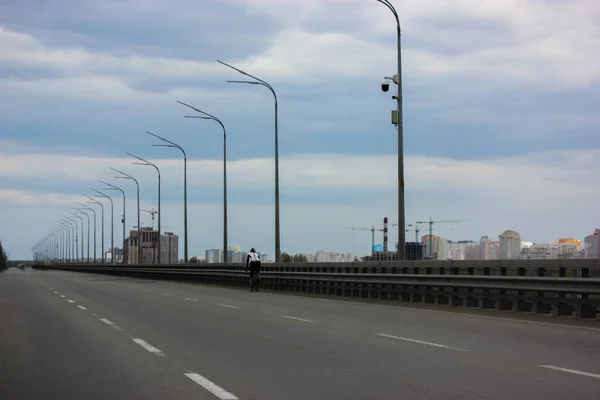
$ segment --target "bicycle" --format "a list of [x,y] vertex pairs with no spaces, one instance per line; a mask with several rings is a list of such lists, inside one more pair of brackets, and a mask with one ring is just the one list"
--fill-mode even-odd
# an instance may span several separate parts
[[259,271],[257,270],[253,270],[251,271],[250,280],[250,286],[251,292],[255,291],[258,292],[260,286],[259,275]]

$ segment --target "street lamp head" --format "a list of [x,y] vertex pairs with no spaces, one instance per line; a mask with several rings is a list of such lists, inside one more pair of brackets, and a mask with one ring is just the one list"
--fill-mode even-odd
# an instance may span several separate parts
[[230,68],[235,70],[241,74],[247,76],[249,76],[249,74],[242,70],[226,63],[222,61],[218,60],[217,61],[217,62]]
[[261,85],[261,83],[256,81],[247,81],[231,80],[226,81],[229,83],[240,83],[256,85]]

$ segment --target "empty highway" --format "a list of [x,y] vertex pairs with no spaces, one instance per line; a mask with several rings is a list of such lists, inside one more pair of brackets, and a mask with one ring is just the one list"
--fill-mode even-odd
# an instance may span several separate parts
[[207,399],[297,400],[302,399],[551,399],[597,399],[600,392],[600,328],[580,327],[513,319],[505,312],[497,318],[438,311],[340,301],[177,283],[66,272],[12,269],[0,274],[0,399]]

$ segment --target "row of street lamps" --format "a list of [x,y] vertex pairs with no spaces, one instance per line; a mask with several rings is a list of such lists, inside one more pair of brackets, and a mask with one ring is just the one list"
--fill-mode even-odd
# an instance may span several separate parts
[[[402,89],[401,60],[401,32],[399,16],[395,9],[389,0],[374,0],[384,5],[393,13],[397,24],[397,46],[398,68],[397,79],[393,79],[398,86],[398,95],[393,97],[397,100],[397,122],[391,122],[397,125],[398,135],[398,259],[405,260],[405,216],[404,193]],[[265,81],[225,62],[216,60],[221,64],[253,80],[230,80],[226,82],[265,86],[273,94],[274,100],[275,166],[275,260],[279,263],[281,256],[279,198],[279,156],[278,133],[278,102],[277,95],[273,87]],[[225,256],[224,260],[228,263],[227,196],[227,132],[225,126],[221,120],[210,114],[186,103],[177,100],[177,102],[201,114],[201,116],[184,116],[188,118],[197,118],[216,121],[221,127],[223,132],[223,251]],[[188,263],[188,225],[187,202],[187,155],[181,146],[154,133],[146,132],[166,144],[156,144],[152,146],[176,148],[182,152],[184,159],[184,258]],[[63,234],[65,226],[69,226],[74,221],[71,217],[67,217],[48,236],[35,246],[36,254],[40,254],[39,249],[47,245],[48,241],[56,243],[57,238],[74,237],[73,245],[77,244],[77,227],[75,222],[75,236],[72,232]],[[158,262],[160,265],[161,207],[161,178],[159,168],[153,163],[135,155],[126,153],[140,161],[133,164],[150,166],[155,168],[158,174]],[[116,169],[110,168],[120,174],[117,178],[133,180],[137,186],[138,252],[138,259],[141,263],[141,233],[139,199],[139,183],[134,177]],[[125,191],[111,184],[100,181],[109,187],[104,190],[119,190],[123,195],[123,244],[125,240]],[[112,199],[105,194],[94,190],[101,197],[108,198],[111,203],[111,247],[114,253],[114,239],[113,235],[114,221],[112,212],[113,206]],[[104,263],[104,218],[102,218],[102,258]],[[95,211],[94,214],[94,259],[96,250],[95,235]],[[71,213],[72,215],[81,219],[82,233],[83,238],[83,219],[78,215]],[[88,261],[89,259],[89,214],[88,216]],[[92,199],[94,203],[99,204],[103,213],[103,206],[97,201]],[[78,214],[83,213],[87,215],[83,210],[78,209]],[[81,253],[83,259],[83,242]],[[85,206],[88,210],[92,208]]]
[[[227,81],[231,83],[242,83],[256,85],[261,85],[269,89],[275,98],[275,253],[276,261],[279,261],[281,253],[280,234],[279,201],[279,172],[278,139],[278,105],[276,92],[270,84],[231,65],[218,60],[219,63],[255,80],[253,81]],[[228,241],[227,202],[227,132],[224,124],[219,118],[186,103],[179,101],[177,102],[201,114],[201,116],[185,116],[185,118],[197,118],[216,121],[221,127],[223,132],[223,246],[226,262],[230,261],[227,258]],[[187,156],[185,150],[180,145],[149,131],[145,132],[166,144],[156,144],[152,146],[176,148],[182,152],[184,160],[184,258],[187,263],[189,259],[188,233],[187,192]],[[44,256],[44,250],[48,253],[49,245],[55,247],[57,239],[61,239],[60,233],[70,218],[66,216],[67,220],[61,220],[59,226],[51,232],[34,247],[35,257]],[[157,263],[161,263],[160,239],[161,231],[161,173],[157,165],[132,153],[126,153],[139,161],[133,164],[150,166],[156,169],[158,176],[158,248]],[[139,197],[139,182],[131,175],[111,167],[112,170],[120,174],[117,178],[133,180],[137,186],[138,240],[138,260],[141,260],[141,239]],[[105,181],[99,181],[108,186],[105,190],[119,190],[123,196],[123,243],[125,243],[126,228],[125,221],[126,196],[122,189]],[[114,253],[114,218],[112,197],[93,189],[100,197],[109,199],[111,206],[111,247]],[[72,239],[74,246],[77,241],[76,227],[74,233],[70,232],[66,235],[67,241]],[[104,218],[102,218],[102,262],[104,262]],[[63,256],[67,254],[72,258],[78,259],[76,252],[62,252]],[[96,249],[95,224],[95,213],[94,216],[94,254]],[[86,196],[101,206],[102,216],[104,211],[101,203],[88,196]],[[77,215],[81,219],[82,225],[81,237],[83,237],[83,219]],[[88,243],[89,241],[89,214],[88,216]],[[78,212],[88,215],[78,208]],[[83,258],[83,242],[82,244],[82,260]],[[89,259],[89,243],[88,245],[88,261]]]

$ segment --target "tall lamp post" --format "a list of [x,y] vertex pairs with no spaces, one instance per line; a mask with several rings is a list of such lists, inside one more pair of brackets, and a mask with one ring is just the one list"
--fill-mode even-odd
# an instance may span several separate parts
[[158,239],[157,248],[157,264],[161,265],[161,204],[161,178],[160,169],[154,164],[142,158],[137,156],[130,153],[126,153],[129,155],[141,161],[141,163],[132,163],[136,165],[141,165],[150,166],[156,169],[158,176],[158,232],[157,241]]
[[[96,255],[97,242],[96,233],[96,213],[94,209],[85,205],[81,203],[76,203],[79,204],[82,208],[77,210],[79,210],[79,211],[87,216],[88,216],[88,220],[89,222],[89,215],[83,210],[88,210],[92,212],[93,213],[94,221],[93,230],[94,234],[93,236],[94,248],[94,252],[93,256],[94,264],[97,260]],[[88,258],[89,256],[89,250],[88,252]],[[88,239],[89,237],[89,232],[88,234]],[[88,222],[88,227],[89,227],[89,223]]]
[[65,263],[70,259],[69,243],[70,239],[70,229],[69,229],[67,224],[66,223],[61,221],[60,225],[59,226],[63,231],[65,234],[65,239],[63,244],[64,246],[64,255],[63,259]]
[[[83,238],[84,234],[83,232],[84,230],[83,223],[83,218],[77,214],[72,212],[69,212],[73,217],[78,218],[81,222],[81,262],[83,262],[84,256],[84,242]],[[88,236],[88,251],[89,249],[89,234]],[[89,255],[89,250],[88,252],[88,257]]]
[[111,197],[99,191],[92,188],[89,189],[91,190],[98,194],[97,198],[98,197],[102,197],[108,199],[110,203],[111,207],[111,260],[111,264],[114,264],[114,205],[113,201]]
[[137,240],[138,244],[138,264],[141,264],[142,260],[142,240],[141,236],[140,207],[140,203],[139,182],[134,177],[121,171],[111,167],[108,167],[112,170],[122,175],[123,176],[116,176],[115,179],[125,179],[132,180],[136,183],[137,189],[137,224],[138,236]]
[[270,90],[274,97],[275,117],[275,195],[275,261],[280,262],[281,249],[280,244],[280,229],[279,184],[279,162],[278,139],[278,101],[276,93],[272,86],[267,82],[252,75],[231,65],[219,60],[216,60],[221,64],[234,70],[245,76],[251,77],[255,81],[227,81],[230,83],[239,83],[263,86]]
[[399,15],[389,0],[375,0],[386,6],[393,14],[396,20],[397,26],[397,76],[398,93],[396,97],[397,101],[397,118],[398,140],[398,230],[398,260],[406,260],[405,216],[404,181],[404,170],[403,163],[404,159],[403,148],[403,128],[402,89],[401,51],[401,29]]
[[187,204],[187,157],[185,152],[183,148],[179,145],[160,136],[150,132],[146,131],[146,133],[155,137],[168,144],[153,144],[153,146],[158,147],[166,147],[175,148],[181,151],[183,155],[184,159],[184,255],[185,263],[188,263],[188,227]]
[[224,142],[223,147],[223,224],[224,226],[223,231],[223,240],[224,262],[228,263],[228,248],[227,217],[227,144],[227,134],[225,126],[219,119],[212,115],[180,101],[177,102],[202,114],[205,116],[186,116],[186,118],[197,118],[216,121],[222,128]]
[[[72,252],[72,261],[75,262],[78,260],[77,244],[78,238],[78,234],[77,225],[76,221],[71,218],[67,217],[63,217],[63,221],[72,229],[74,225],[74,230],[72,230],[72,242],[73,251]],[[73,225],[70,224],[72,223]]]
[[77,212],[72,215],[85,215],[87,219],[88,224],[87,225],[88,229],[87,230],[87,262],[89,265],[90,261],[90,218],[88,214],[75,207],[73,207]]
[[104,244],[104,237],[105,239],[104,230],[104,211],[103,204],[93,198],[89,196],[85,195],[85,197],[89,199],[91,201],[87,203],[91,203],[99,205],[101,209],[101,261],[103,265],[105,261]]
[[[105,190],[113,190],[120,191],[123,197],[123,216],[122,223],[123,227],[122,240],[123,252],[125,251],[126,228],[126,196],[124,190],[116,186],[109,183],[102,181],[98,181],[110,187],[102,189]],[[122,262],[124,263],[125,258],[123,253],[123,259]],[[114,253],[114,249],[113,248],[113,253]],[[114,254],[113,255],[114,258]]]

